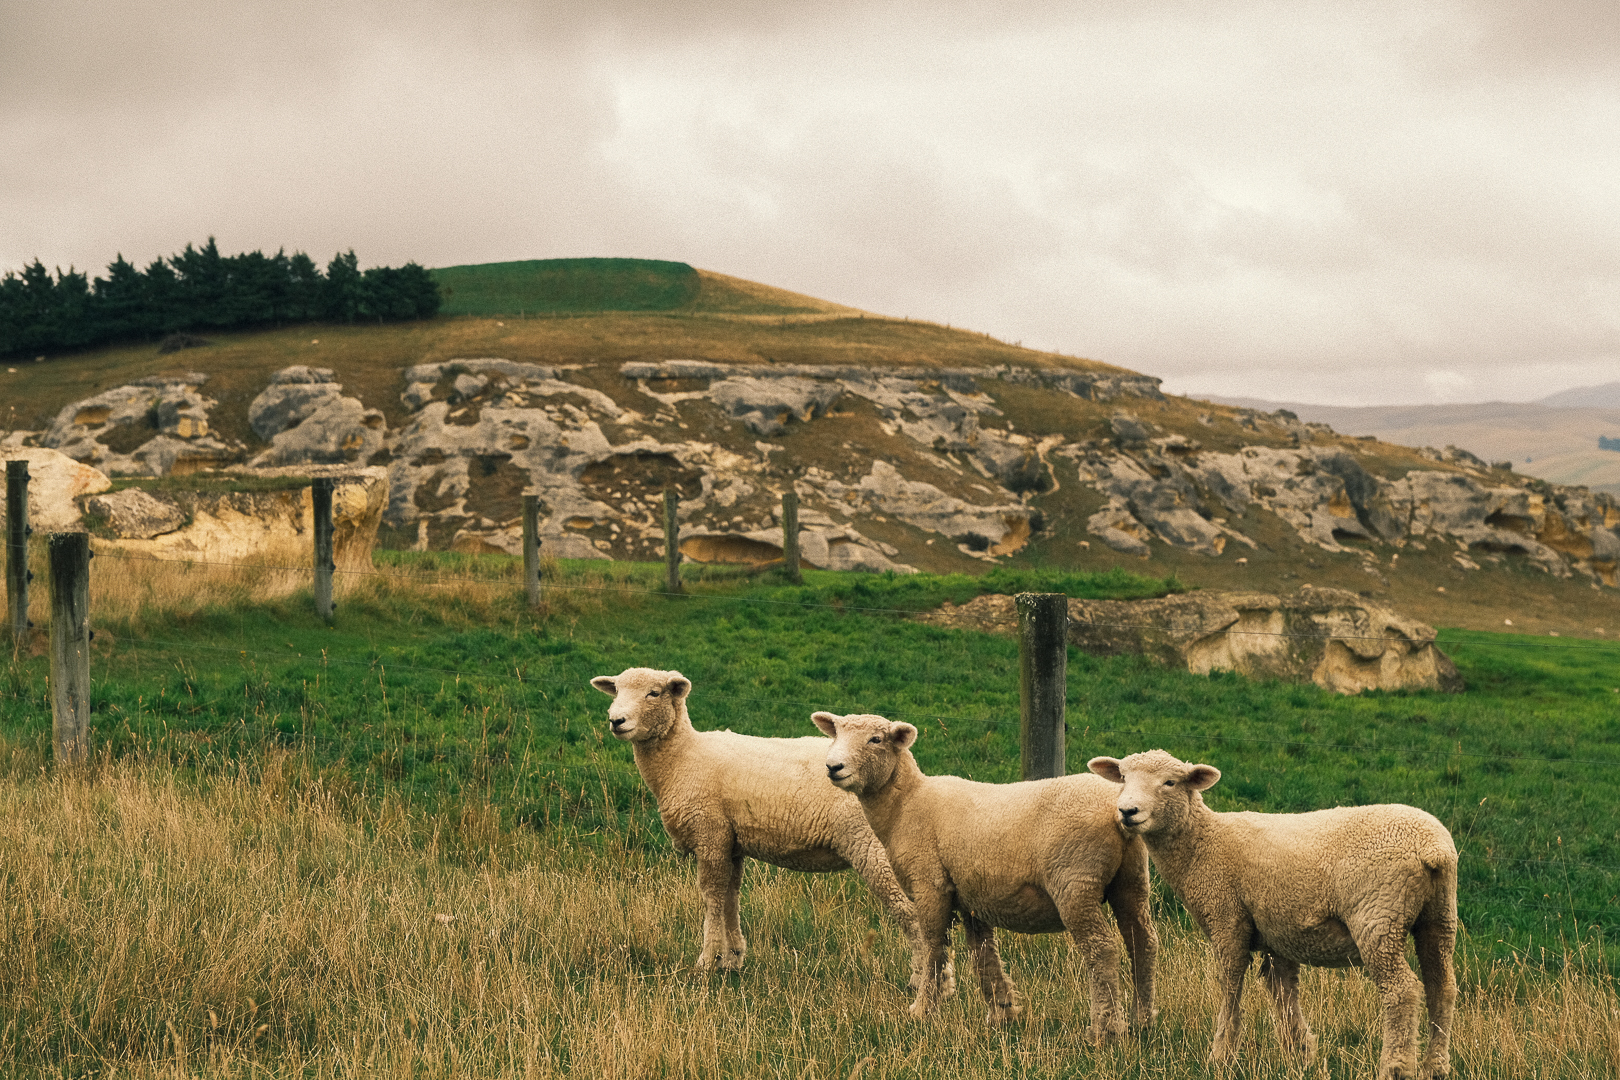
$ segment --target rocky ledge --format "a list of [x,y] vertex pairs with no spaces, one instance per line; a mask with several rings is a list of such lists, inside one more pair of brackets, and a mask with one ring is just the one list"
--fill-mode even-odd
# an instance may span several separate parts
[[346,393],[333,370],[295,365],[276,373],[249,406],[246,441],[233,442],[216,431],[201,374],[142,380],[65,407],[48,430],[25,440],[111,474],[164,475],[241,463],[306,470],[314,465],[377,466],[388,474],[382,525],[393,545],[518,553],[522,493],[538,492],[547,553],[569,558],[657,558],[663,545],[661,491],[672,486],[680,495],[680,545],[690,559],[761,562],[780,552],[779,497],[791,487],[800,498],[805,554],[812,565],[903,571],[936,541],[991,563],[1014,553],[1051,527],[1044,509],[1065,485],[1074,536],[1137,556],[1158,544],[1213,558],[1237,558],[1265,541],[1262,518],[1325,552],[1356,552],[1373,578],[1401,549],[1442,550],[1465,572],[1515,556],[1555,576],[1585,575],[1598,587],[1618,584],[1620,505],[1613,497],[1521,477],[1457,451],[1415,453],[1342,437],[1287,415],[1216,408],[1170,431],[1155,422],[1196,413],[1198,403],[1165,400],[1154,379],[1105,368],[893,368],[664,360],[560,366],[484,356],[406,366],[393,427],[377,404]]
[[[1369,689],[1423,688],[1459,692],[1464,686],[1453,662],[1435,645],[1436,630],[1344,590],[1307,587],[1288,597],[1254,592],[1198,592],[1142,601],[1069,600],[1069,641],[1093,656],[1140,655],[1198,674],[1230,670],[1246,676],[1316,684],[1339,693],[1352,694]],[[1015,635],[1019,623],[1013,597],[987,594],[958,607],[950,604],[916,618],[929,624]]]

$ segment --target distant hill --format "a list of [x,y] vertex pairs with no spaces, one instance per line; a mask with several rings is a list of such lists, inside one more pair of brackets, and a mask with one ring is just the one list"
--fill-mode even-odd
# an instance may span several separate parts
[[1552,407],[1620,409],[1620,380],[1595,386],[1573,388],[1539,399],[1539,404]]
[[1606,406],[1571,407],[1571,400],[1608,402],[1620,395],[1620,382],[1601,386],[1569,390],[1534,403],[1491,403],[1444,405],[1341,407],[1234,397],[1210,397],[1215,402],[1269,412],[1284,408],[1306,421],[1327,423],[1344,435],[1371,435],[1383,441],[1414,447],[1455,445],[1489,461],[1512,461],[1514,470],[1557,483],[1579,485],[1620,495],[1620,452],[1599,449],[1597,439],[1620,436],[1620,401]]

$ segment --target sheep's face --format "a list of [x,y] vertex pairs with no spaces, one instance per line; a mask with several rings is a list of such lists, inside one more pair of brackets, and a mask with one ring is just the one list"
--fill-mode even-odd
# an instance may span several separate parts
[[833,739],[826,761],[829,779],[835,786],[858,795],[873,794],[885,787],[893,777],[899,756],[912,745],[918,734],[917,729],[909,724],[890,721],[882,716],[867,714],[840,716],[826,712],[816,712],[811,718],[819,729]]
[[1117,821],[1126,832],[1146,836],[1175,830],[1187,817],[1195,801],[1201,801],[1200,792],[1214,785],[1220,778],[1220,772],[1210,765],[1184,763],[1161,749],[1133,754],[1123,760],[1099,756],[1089,762],[1090,771],[1123,786],[1117,802]]
[[617,676],[600,676],[591,680],[591,686],[615,699],[607,712],[612,734],[623,742],[642,743],[662,737],[684,714],[684,703],[692,684],[678,672],[631,667]]

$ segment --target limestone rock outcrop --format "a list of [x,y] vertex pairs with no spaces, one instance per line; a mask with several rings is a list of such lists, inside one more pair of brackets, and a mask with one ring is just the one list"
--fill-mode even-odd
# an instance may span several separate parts
[[56,449],[74,459],[93,466],[110,475],[160,476],[187,473],[233,461],[241,449],[223,442],[210,432],[208,413],[216,402],[203,396],[198,388],[207,381],[207,375],[193,373],[173,377],[155,376],[121,386],[64,407],[38,441],[41,446]]
[[[1095,656],[1142,655],[1166,665],[1200,674],[1230,670],[1249,677],[1313,683],[1339,693],[1354,694],[1366,689],[1421,688],[1458,692],[1464,686],[1455,666],[1435,644],[1435,629],[1344,590],[1306,588],[1286,597],[1256,592],[1196,592],[1150,600],[1124,601],[1069,600],[1069,640],[1077,647]],[[1018,620],[1013,597],[992,595],[918,616],[920,621],[1006,634],[1017,633]]]
[[273,445],[254,459],[253,465],[262,467],[368,461],[383,448],[386,435],[386,419],[380,410],[367,408],[356,398],[343,396],[332,370],[299,365],[276,372],[270,384],[249,406],[249,423],[257,435]]
[[[1155,379],[1107,370],[725,363],[682,359],[560,365],[480,356],[407,367],[392,428],[377,404],[346,395],[332,370],[298,365],[278,372],[247,409],[260,463],[308,470],[324,463],[385,464],[389,492],[383,519],[390,544],[519,552],[522,493],[539,494],[545,550],[565,558],[658,558],[662,549],[662,490],[679,491],[681,542],[705,538],[692,549],[741,555],[775,527],[781,493],[798,492],[807,553],[826,540],[828,564],[899,569],[937,539],[986,562],[1013,555],[1049,527],[1042,506],[1066,484],[1085,493],[1056,511],[1102,545],[1142,557],[1164,546],[1218,559],[1256,546],[1279,523],[1315,549],[1376,560],[1372,549],[1443,546],[1462,571],[1512,559],[1561,577],[1583,574],[1599,585],[1620,585],[1620,500],[1517,476],[1455,449],[1411,455],[1392,468],[1384,446],[1345,439],[1287,414],[1227,409],[1214,449],[1179,431]],[[111,474],[164,475],[225,466],[250,452],[215,436],[199,374],[142,380],[69,405],[35,441]],[[1041,418],[1027,430],[1015,430],[1013,412]],[[1254,527],[1259,511],[1274,518],[1266,535]],[[884,542],[920,545],[898,553]]]
[[105,527],[121,539],[148,540],[178,530],[186,523],[187,513],[173,499],[159,498],[137,487],[109,494],[92,496],[84,501],[85,513],[101,520]]
[[[141,492],[131,489],[103,498],[88,508],[100,513],[113,536],[96,539],[97,549],[168,559],[191,559],[288,569],[277,578],[287,591],[308,586],[313,546],[313,506],[310,486],[296,483],[282,490],[184,490]],[[371,555],[386,502],[387,472],[379,467],[307,466],[288,470],[243,470],[255,478],[286,476],[298,481],[310,475],[333,477],[334,561],[339,571],[372,571]],[[158,523],[179,518],[180,526],[157,532]]]
[[83,526],[79,500],[84,496],[106,491],[112,483],[105,474],[54,449],[8,446],[0,450],[0,461],[23,460],[28,461],[28,515],[30,527],[37,533],[81,530]]

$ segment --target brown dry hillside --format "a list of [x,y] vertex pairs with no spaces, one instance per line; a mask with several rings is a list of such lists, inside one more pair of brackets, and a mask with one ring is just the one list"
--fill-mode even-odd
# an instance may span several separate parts
[[[147,343],[14,365],[2,375],[7,430],[42,432],[64,406],[143,377],[191,371],[206,373],[213,430],[253,452],[266,446],[247,426],[248,405],[279,369],[298,364],[332,368],[345,393],[384,413],[390,431],[405,427],[413,415],[401,398],[407,368],[425,363],[495,357],[568,369],[567,378],[647,417],[636,437],[701,440],[754,456],[757,434],[707,401],[687,401],[660,417],[619,367],[629,361],[691,360],[768,370],[774,365],[840,366],[918,375],[941,368],[1021,369],[1131,378],[1135,373],[1095,361],[1027,349],[965,330],[875,315],[702,270],[695,301],[678,310],[537,317],[460,316],[392,325],[316,325],[212,335],[212,344],[163,356]],[[1282,417],[1185,398],[1141,396],[1100,401],[1033,383],[979,380],[996,409],[981,417],[982,428],[1080,447],[1079,456],[1049,456],[1050,484],[1020,496],[1037,526],[1027,544],[1002,560],[1011,564],[1172,572],[1196,586],[1291,591],[1303,583],[1341,587],[1386,599],[1412,616],[1442,625],[1495,629],[1510,617],[1518,631],[1608,638],[1620,631],[1620,593],[1580,574],[1558,577],[1516,555],[1487,553],[1479,570],[1463,569],[1449,544],[1407,547],[1348,539],[1336,553],[1308,543],[1281,518],[1254,504],[1228,522],[1219,506],[1194,506],[1200,513],[1250,537],[1256,545],[1203,553],[1155,540],[1144,557],[1113,550],[1087,531],[1087,522],[1108,500],[1081,475],[1086,445],[1121,452],[1110,427],[1122,409],[1154,427],[1158,439],[1183,439],[1168,455],[1233,454],[1247,447],[1341,449],[1370,475],[1395,480],[1414,470],[1470,472],[1467,462],[1436,461],[1410,448],[1342,435]],[[931,452],[906,438],[861,398],[846,396],[815,422],[793,423],[770,439],[784,450],[759,473],[758,492],[727,511],[750,528],[769,523],[774,489],[811,468],[852,483],[882,461],[903,465],[907,479],[932,484],[947,496],[984,503],[1009,495],[959,454]],[[927,571],[979,571],[984,560],[893,514],[864,513],[850,521],[863,535],[895,549],[895,560]],[[653,557],[604,523],[592,535],[614,557]],[[616,446],[629,435],[601,425]],[[486,510],[497,521],[510,507]],[[1523,483],[1509,473],[1492,482]]]

